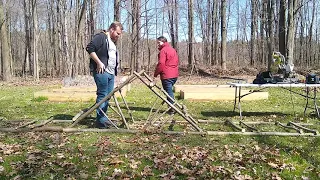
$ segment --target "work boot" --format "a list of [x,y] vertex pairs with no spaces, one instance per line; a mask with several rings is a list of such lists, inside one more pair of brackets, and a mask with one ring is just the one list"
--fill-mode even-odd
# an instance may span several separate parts
[[101,122],[96,122],[96,127],[100,129],[108,129],[113,125],[108,121],[104,122],[103,123]]
[[173,108],[170,108],[167,113],[170,115],[174,115],[175,111]]

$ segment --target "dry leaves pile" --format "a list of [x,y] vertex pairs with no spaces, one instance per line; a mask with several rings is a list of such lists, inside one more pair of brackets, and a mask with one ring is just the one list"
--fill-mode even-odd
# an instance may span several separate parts
[[[158,179],[174,179],[178,178],[189,179],[235,179],[239,180],[250,179],[261,179],[261,173],[264,173],[264,177],[270,179],[281,179],[280,174],[283,171],[295,171],[295,166],[292,164],[288,164],[280,157],[280,150],[274,147],[262,146],[257,143],[242,145],[237,144],[220,146],[214,141],[208,141],[208,145],[200,146],[181,145],[180,136],[150,135],[120,136],[113,140],[109,135],[103,134],[88,145],[83,145],[81,139],[69,139],[70,134],[52,133],[35,133],[31,132],[18,135],[14,134],[10,135],[0,134],[0,138],[6,138],[10,136],[16,141],[9,143],[0,142],[0,175],[16,179],[23,179],[33,177],[40,174],[48,176],[52,179],[86,179],[90,178],[123,179],[135,179],[155,177]],[[90,134],[85,134],[84,137],[90,137]],[[312,168],[307,171],[313,171]]]

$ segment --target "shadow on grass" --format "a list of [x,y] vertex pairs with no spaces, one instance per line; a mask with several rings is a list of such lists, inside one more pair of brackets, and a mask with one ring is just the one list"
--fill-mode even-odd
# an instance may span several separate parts
[[[151,108],[147,107],[140,107],[134,106],[132,107],[133,106],[129,107],[130,110],[139,111],[143,111],[150,112]],[[155,107],[155,108],[159,108],[157,107],[159,106]]]
[[[86,117],[80,121],[79,120],[78,125],[87,126],[87,128],[95,128],[95,119],[96,118],[90,116]],[[61,114],[57,114],[53,116],[52,116],[54,120],[70,120],[70,126],[73,122],[72,119],[74,116],[75,115]]]
[[75,116],[72,115],[64,114],[58,114],[51,116],[54,118],[52,119],[59,120],[73,120],[71,119]]
[[[201,113],[203,116],[210,117],[230,117],[239,116],[239,112],[229,111],[209,111],[211,112],[206,111],[202,111]],[[268,116],[273,115],[282,116],[286,115],[286,114],[278,112],[242,112],[242,116],[249,116],[247,117],[254,116]]]

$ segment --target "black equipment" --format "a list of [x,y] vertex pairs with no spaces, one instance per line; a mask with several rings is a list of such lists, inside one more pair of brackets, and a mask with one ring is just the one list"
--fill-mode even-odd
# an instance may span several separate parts
[[308,74],[306,77],[306,84],[318,84],[319,82],[319,77],[315,74]]

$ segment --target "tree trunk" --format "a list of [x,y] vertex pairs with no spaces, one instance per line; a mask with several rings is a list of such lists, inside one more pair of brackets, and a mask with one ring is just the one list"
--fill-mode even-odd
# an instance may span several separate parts
[[179,54],[179,44],[178,46],[179,39],[179,35],[178,37],[179,31],[179,11],[178,6],[179,8],[179,2],[178,0],[174,0],[174,14],[175,30],[174,34],[175,40],[175,48],[178,54]]
[[56,51],[57,57],[56,55],[57,63],[57,75],[60,76],[63,74],[64,70],[64,68],[62,60],[63,57],[62,52],[62,17],[61,13],[62,14],[61,10],[62,10],[61,0],[57,0],[59,1],[56,4],[56,39]]
[[265,33],[267,25],[266,21],[267,7],[267,0],[262,0],[262,4],[260,26],[260,36],[259,40],[260,40],[259,56],[260,64],[265,66],[267,63],[266,64],[265,49]]
[[165,0],[165,2],[168,8],[168,13],[169,25],[169,29],[171,41],[172,46],[175,50],[177,48],[177,44],[178,44],[176,36],[177,34],[176,23],[177,25],[176,16],[177,18],[176,12],[177,14],[176,7],[177,7],[176,0]]
[[218,16],[218,8],[219,6],[218,1],[213,1],[212,12],[213,16],[212,21],[213,28],[212,33],[212,41],[212,58],[211,63],[212,61],[212,65],[218,65],[219,61],[218,56],[218,29],[219,25]]
[[191,70],[193,68],[194,62],[193,42],[194,36],[194,27],[193,22],[194,24],[193,17],[193,0],[188,0],[188,43],[188,66],[190,69]]
[[271,68],[271,67],[273,56],[272,56],[274,48],[274,31],[273,33],[274,25],[274,3],[275,5],[274,0],[268,0],[268,4],[267,8],[268,14],[268,29],[267,33],[268,43],[268,69],[270,72]]
[[[308,48],[308,53],[307,60],[309,65],[312,66],[313,62],[313,43],[314,45],[313,36],[313,30],[315,15],[315,8],[316,10],[315,0],[312,0],[312,8],[311,21],[309,27],[309,33],[307,46]],[[295,17],[294,18],[295,20]]]
[[280,5],[279,22],[279,32],[278,36],[279,40],[279,52],[286,57],[287,57],[286,50],[286,18],[287,8],[287,4],[286,0],[280,0]]
[[74,56],[72,72],[72,77],[74,77],[78,75],[79,74],[79,70],[81,70],[81,65],[80,65],[83,60],[79,62],[80,59],[82,59],[80,54],[78,52],[78,48],[81,49],[81,43],[82,45],[81,39],[83,38],[79,37],[85,32],[82,30],[82,26],[84,23],[84,16],[87,8],[87,4],[86,0],[84,1],[83,2],[81,6],[80,4],[80,0],[77,0],[77,7],[82,10],[81,11],[77,13],[75,21],[77,26],[76,27],[75,35]]
[[37,48],[38,42],[38,38],[39,40],[38,33],[38,28],[37,5],[37,1],[35,0],[30,1],[32,2],[32,24],[33,26],[32,31],[33,36],[32,37],[32,43],[33,61],[33,73],[34,80],[38,81],[39,79],[40,73],[40,69],[38,57],[38,46]]
[[10,47],[8,43],[7,24],[6,20],[4,16],[4,8],[3,1],[0,1],[0,35],[1,53],[2,67],[0,67],[2,70],[2,79],[5,81],[7,81],[11,79],[11,71],[10,66],[11,58],[9,53],[10,51]]
[[114,21],[116,21],[120,22],[120,2],[122,1],[118,0],[114,0]]
[[287,58],[288,64],[293,64],[293,58],[294,52],[293,54],[294,48],[294,40],[295,22],[294,14],[295,8],[296,0],[288,0],[289,9],[288,14],[288,39],[287,44],[288,56]]
[[226,0],[222,0],[221,3],[221,68],[224,70],[226,70],[226,62],[227,44],[227,38],[226,21]]
[[250,45],[251,49],[250,54],[250,65],[253,66],[255,65],[255,61],[256,57],[255,58],[256,52],[256,34],[257,24],[256,2],[257,4],[256,0],[251,0],[251,19],[252,17],[251,24],[251,38]]
[[89,17],[90,17],[89,21],[89,25],[91,38],[94,36],[95,32],[95,23],[97,23],[93,20],[95,19],[94,14],[96,11],[96,0],[90,0],[90,8]]
[[140,15],[141,9],[140,4],[141,4],[140,0],[132,0],[132,29],[131,40],[132,44],[131,55],[131,74],[133,74],[133,71],[139,71],[141,66],[140,63],[140,48],[139,44],[140,36],[140,23],[141,25]]
[[206,32],[204,42],[204,58],[207,65],[209,65],[211,64],[210,49],[210,44],[212,44],[212,42],[210,40],[210,32],[212,28],[212,14],[211,9],[212,4],[211,0],[207,0],[207,5],[206,22]]
[[62,32],[61,36],[62,42],[62,55],[64,71],[63,71],[65,76],[66,75],[67,77],[71,77],[72,71],[72,63],[70,59],[70,53],[69,48],[70,50],[69,43],[68,25],[67,14],[67,4],[66,0],[62,0],[61,3],[62,1],[61,8],[62,6],[61,19],[61,28]]

